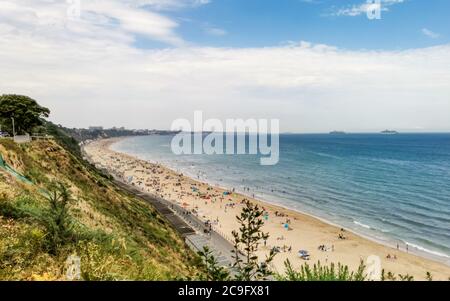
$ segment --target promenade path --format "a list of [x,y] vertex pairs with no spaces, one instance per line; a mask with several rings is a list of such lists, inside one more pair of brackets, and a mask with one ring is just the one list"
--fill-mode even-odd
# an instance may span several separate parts
[[124,183],[115,177],[114,183],[123,189],[149,203],[162,215],[166,218],[179,234],[183,236],[187,244],[195,251],[202,251],[204,246],[208,246],[218,261],[221,266],[231,267],[233,260],[232,256],[233,244],[223,236],[214,230],[205,225],[203,221],[180,206],[174,203],[152,194],[143,192],[138,188]]

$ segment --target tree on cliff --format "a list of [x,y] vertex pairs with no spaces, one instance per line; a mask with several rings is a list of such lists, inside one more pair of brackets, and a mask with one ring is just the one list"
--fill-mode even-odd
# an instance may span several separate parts
[[14,118],[15,130],[17,134],[30,133],[34,128],[43,124],[43,118],[49,117],[50,111],[49,109],[41,106],[33,99],[27,96],[10,94],[11,95],[0,95],[0,123],[3,127],[3,130],[6,130],[12,134],[13,130],[12,123],[12,118]]

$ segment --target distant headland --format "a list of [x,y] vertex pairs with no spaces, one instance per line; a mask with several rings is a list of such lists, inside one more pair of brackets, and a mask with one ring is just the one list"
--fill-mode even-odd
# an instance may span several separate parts
[[343,131],[333,131],[328,134],[333,135],[344,135],[347,133]]
[[381,134],[392,135],[399,134],[399,132],[392,130],[385,130],[381,132]]

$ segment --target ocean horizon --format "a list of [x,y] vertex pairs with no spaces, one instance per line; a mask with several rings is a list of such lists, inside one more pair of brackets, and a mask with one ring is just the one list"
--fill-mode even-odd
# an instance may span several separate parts
[[274,204],[311,215],[387,245],[404,247],[408,245],[410,251],[450,264],[450,133],[412,133],[392,135],[372,134],[349,134],[341,135],[319,134],[290,134],[280,134],[280,162],[273,166],[260,166],[259,155],[174,155],[170,147],[172,136],[151,136],[129,137],[112,145],[113,150],[129,154],[148,161],[160,163],[198,180],[237,191]]

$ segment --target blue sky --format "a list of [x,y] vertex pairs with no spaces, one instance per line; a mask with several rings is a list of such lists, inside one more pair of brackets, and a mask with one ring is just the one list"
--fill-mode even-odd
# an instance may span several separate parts
[[378,132],[387,128],[407,132],[450,132],[450,26],[449,22],[450,0],[382,0],[381,20],[368,20],[366,12],[368,5],[365,0],[81,0],[79,6],[60,0],[0,0],[0,89],[0,93],[13,93],[29,95],[52,110],[51,118],[54,122],[78,128],[94,125],[168,129],[175,118],[193,118],[194,111],[202,110],[205,117],[223,120],[230,118],[279,119],[282,132],[328,132],[334,130],[358,132]]
[[[315,43],[322,43],[350,49],[400,49],[424,47],[448,43],[450,36],[450,0],[407,0],[397,4],[382,3],[382,7],[389,11],[382,11],[381,20],[369,20],[365,13],[356,16],[342,15],[335,15],[339,10],[359,6],[366,0],[317,0],[313,1],[287,0],[276,1],[270,0],[215,0],[205,5],[187,8],[180,11],[170,12],[162,12],[180,21],[180,26],[177,31],[187,40],[200,45],[209,46],[242,47],[259,47],[279,45],[291,41],[307,41]],[[434,37],[428,36],[423,33],[424,29],[439,35]],[[207,29],[218,29],[211,32]]]

